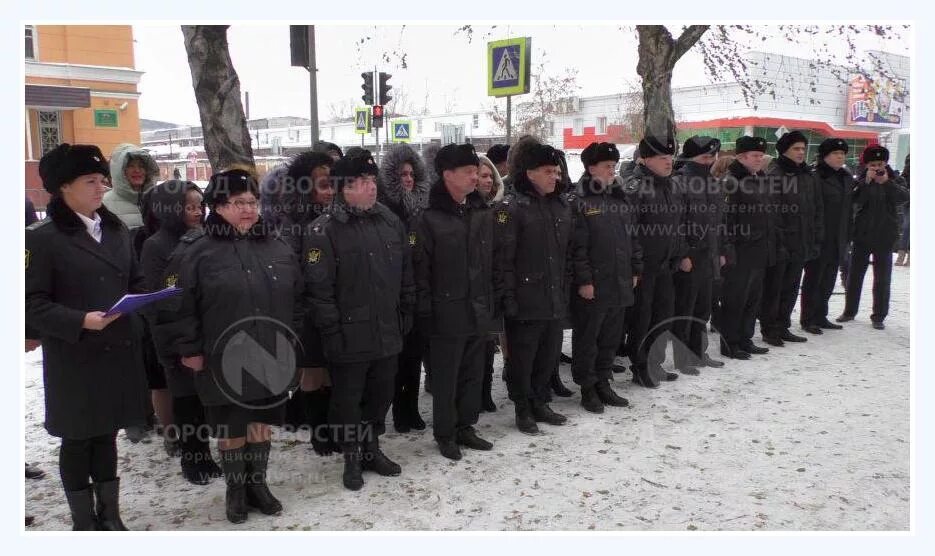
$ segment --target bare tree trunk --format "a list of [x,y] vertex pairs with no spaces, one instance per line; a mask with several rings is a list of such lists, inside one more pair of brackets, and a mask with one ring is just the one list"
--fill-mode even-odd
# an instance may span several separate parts
[[701,37],[709,26],[697,25],[688,27],[676,41],[664,26],[658,25],[637,25],[639,41],[638,49],[639,59],[637,69],[642,81],[644,127],[646,134],[664,137],[675,132],[675,122],[671,90],[672,72],[675,64]]
[[192,82],[199,110],[206,154],[215,173],[235,166],[255,167],[250,137],[242,105],[239,79],[230,59],[226,34],[228,26],[182,26],[182,30],[192,77]]

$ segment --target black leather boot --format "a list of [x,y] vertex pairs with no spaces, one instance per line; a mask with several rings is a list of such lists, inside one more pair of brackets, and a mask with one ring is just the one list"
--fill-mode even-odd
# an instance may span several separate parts
[[246,478],[244,455],[245,447],[228,450],[221,450],[221,464],[224,474],[226,485],[225,505],[227,518],[231,523],[240,524],[247,520],[248,511],[246,501],[246,490],[245,486]]
[[350,442],[342,444],[342,449],[344,457],[344,470],[342,480],[345,488],[354,491],[360,490],[364,484],[362,473],[362,459],[359,444]]
[[283,508],[281,503],[269,490],[267,482],[267,472],[271,446],[271,441],[257,443],[247,443],[244,450],[244,459],[246,475],[245,488],[245,498],[247,506],[255,508],[265,515],[277,515],[281,513]]
[[401,466],[389,459],[382,451],[379,446],[379,440],[375,437],[374,439],[363,442],[362,451],[361,469],[374,472],[382,476],[399,476],[401,473]]
[[107,531],[129,531],[120,518],[119,507],[119,477],[111,481],[98,483],[94,483],[94,487],[96,502],[96,512],[99,529]]
[[83,490],[77,491],[65,491],[66,499],[70,510],[73,523],[72,531],[89,531],[98,530],[98,524],[94,510],[94,498],[92,489],[88,487]]

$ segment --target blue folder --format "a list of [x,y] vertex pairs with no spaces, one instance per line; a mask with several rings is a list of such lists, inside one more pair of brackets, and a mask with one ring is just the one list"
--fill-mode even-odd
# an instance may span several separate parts
[[149,304],[180,294],[183,289],[172,286],[156,292],[141,294],[129,294],[125,295],[105,313],[105,316],[110,316],[120,313],[120,314],[131,313]]

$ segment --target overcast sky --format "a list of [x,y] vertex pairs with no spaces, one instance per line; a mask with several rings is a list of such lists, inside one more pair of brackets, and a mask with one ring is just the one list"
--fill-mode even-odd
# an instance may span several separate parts
[[[521,26],[476,26],[471,43],[463,34],[455,35],[456,26],[344,26],[331,24],[316,26],[319,105],[319,117],[323,122],[332,116],[332,106],[342,113],[361,103],[361,72],[376,65],[392,74],[393,95],[402,91],[416,110],[426,104],[435,114],[450,106],[457,111],[471,111],[491,106],[493,99],[486,96],[486,43],[490,40],[523,36],[532,36],[533,67],[544,58],[552,72],[560,73],[566,68],[577,68],[581,96],[616,93],[638,87],[636,37],[632,31],[620,31],[617,25]],[[278,116],[309,116],[309,73],[303,68],[290,66],[288,25],[233,25],[228,32],[232,60],[240,78],[242,91],[250,91],[250,118]],[[199,122],[180,26],[134,25],[136,68],[145,72],[140,85],[140,117],[196,126]],[[804,57],[827,37],[820,34],[811,40],[792,45],[765,26],[772,38],[754,43],[751,48]],[[699,55],[693,50],[677,64],[673,80],[675,86],[708,84]],[[859,51],[880,50],[909,56],[911,43],[907,33],[902,41],[884,40],[868,33],[859,37],[856,45]],[[400,68],[395,57],[390,64],[379,64],[382,52],[406,52],[407,69]],[[371,37],[359,46],[360,40]]]

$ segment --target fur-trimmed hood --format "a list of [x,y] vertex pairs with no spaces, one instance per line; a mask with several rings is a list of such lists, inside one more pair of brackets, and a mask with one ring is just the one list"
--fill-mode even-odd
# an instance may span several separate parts
[[431,143],[431,144],[424,146],[422,150],[422,158],[424,162],[426,170],[426,182],[433,185],[439,178],[435,169],[435,159],[442,146],[441,144]]
[[493,176],[493,197],[487,201],[490,204],[500,202],[504,196],[504,187],[503,180],[494,164],[485,155],[477,154],[480,164],[488,166],[492,170]]
[[[378,176],[378,200],[392,210],[404,220],[416,215],[419,211],[427,207],[430,184],[426,164],[411,146],[404,144],[398,144],[390,148],[384,155]],[[405,191],[402,186],[399,174],[401,168],[404,163],[409,163],[413,169],[415,183],[411,191]]]
[[[110,161],[110,175],[112,190],[105,194],[103,200],[104,205],[127,225],[131,230],[143,225],[141,211],[142,195],[155,184],[159,176],[159,168],[152,156],[144,149],[138,146],[130,144],[120,144],[113,152]],[[146,179],[140,191],[136,191],[125,177],[125,168],[132,158],[142,160],[146,173]]]

